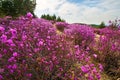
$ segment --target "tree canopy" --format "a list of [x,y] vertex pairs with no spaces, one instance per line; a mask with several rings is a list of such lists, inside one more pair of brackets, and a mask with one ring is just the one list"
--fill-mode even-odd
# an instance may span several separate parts
[[99,28],[105,28],[105,24],[106,23],[102,22],[101,23],[99,26]]
[[46,14],[48,15],[46,15],[44,14],[40,17],[44,19],[51,20],[60,22],[64,22],[66,21],[62,19],[58,16],[57,18],[55,14],[53,15]]
[[27,12],[31,12],[35,17],[34,12],[36,4],[36,0],[0,0],[0,16],[4,16],[2,15],[16,17],[21,15],[25,15]]

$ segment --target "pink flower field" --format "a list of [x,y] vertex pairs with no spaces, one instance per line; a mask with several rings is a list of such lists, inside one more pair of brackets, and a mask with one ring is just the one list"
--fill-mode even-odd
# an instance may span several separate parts
[[93,28],[93,27],[89,25],[79,24],[70,24],[66,22],[53,22],[48,20],[37,18],[33,18],[33,16],[30,12],[26,14],[28,15],[17,18],[19,19],[4,18],[0,18],[0,80],[115,80],[119,78],[120,78],[120,28],[118,23],[114,28],[112,23],[108,26],[104,28],[100,29]]

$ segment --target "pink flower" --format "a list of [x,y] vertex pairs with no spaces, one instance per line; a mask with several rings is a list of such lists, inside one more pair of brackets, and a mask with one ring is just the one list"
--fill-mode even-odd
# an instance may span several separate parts
[[88,70],[85,66],[81,66],[81,68],[82,72],[87,73],[88,71]]
[[96,67],[95,69],[94,67],[92,71],[95,73],[97,73]]
[[26,35],[22,35],[22,40],[26,40],[27,38],[27,36]]
[[3,43],[6,42],[7,38],[7,36],[3,34],[0,38],[1,38],[1,40]]
[[39,46],[43,45],[43,42],[41,41],[40,40],[38,44]]
[[13,54],[14,57],[18,56],[18,54],[19,53],[15,52]]
[[96,76],[98,80],[100,80],[101,76],[98,72],[96,75]]
[[0,31],[3,32],[4,32],[5,29],[3,29],[5,28],[0,26]]
[[99,68],[101,72],[103,69],[103,68],[102,64],[99,64]]
[[1,76],[0,74],[0,80],[4,79],[3,78],[2,74]]
[[14,72],[11,68],[10,71],[11,74]]
[[93,54],[94,58],[97,58],[97,55],[95,54]]
[[90,67],[96,66],[94,64],[90,64]]
[[12,44],[13,44],[13,43],[12,39],[9,39],[8,41],[7,39],[7,43]]
[[32,18],[33,16],[34,15],[30,12],[28,12],[26,16],[28,17],[26,18]]
[[33,75],[30,73],[25,75],[28,77],[31,77]]
[[11,47],[15,46],[15,44],[14,44],[12,39],[10,39],[6,41]]
[[17,65],[15,63],[12,67],[12,69],[16,69],[17,67]]
[[12,32],[12,37],[15,38],[17,34],[17,31],[14,29],[10,29],[11,34]]
[[60,71],[63,71],[63,68],[59,68]]
[[29,57],[32,57],[32,54],[29,54]]
[[48,39],[50,39],[50,36],[47,36]]
[[91,73],[89,73],[88,76],[88,80],[94,80],[94,79]]
[[13,57],[12,57],[8,59],[8,62],[12,62],[16,59]]
[[76,45],[73,47],[78,48],[79,48],[79,45]]

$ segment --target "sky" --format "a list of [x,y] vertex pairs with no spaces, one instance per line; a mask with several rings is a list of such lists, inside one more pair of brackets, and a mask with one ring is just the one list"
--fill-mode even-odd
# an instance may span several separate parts
[[36,0],[37,6],[36,4],[35,14],[39,17],[41,17],[42,14],[49,14],[51,15],[56,14],[54,15],[59,16],[63,19],[67,21],[65,22],[72,23],[78,23],[95,24],[99,24],[103,21],[107,24],[109,21],[110,20],[120,19],[120,0]]

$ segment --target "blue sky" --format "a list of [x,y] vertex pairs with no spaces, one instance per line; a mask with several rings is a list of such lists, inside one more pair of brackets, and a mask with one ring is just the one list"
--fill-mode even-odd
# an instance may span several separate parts
[[35,11],[35,14],[39,17],[43,14],[52,14],[50,15],[57,14],[55,15],[59,16],[67,21],[67,22],[72,23],[82,23],[95,24],[99,24],[103,21],[107,24],[109,20],[115,20],[116,18],[120,18],[120,0],[114,1],[116,0],[36,0],[37,3]]

